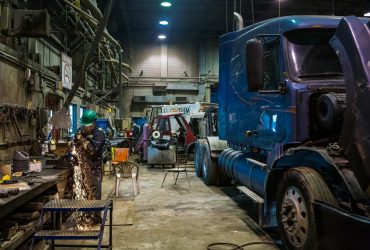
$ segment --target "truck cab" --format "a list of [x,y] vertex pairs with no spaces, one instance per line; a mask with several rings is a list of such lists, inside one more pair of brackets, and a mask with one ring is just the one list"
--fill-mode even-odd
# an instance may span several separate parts
[[370,97],[369,78],[370,44],[369,19],[352,17],[316,16],[289,16],[264,21],[224,35],[219,40],[220,55],[218,129],[219,137],[206,137],[207,142],[196,150],[203,158],[196,168],[201,170],[200,176],[206,184],[221,184],[230,177],[235,183],[246,187],[263,200],[262,225],[268,227],[278,227],[286,249],[362,249],[369,244],[368,235],[370,231],[369,209],[370,159],[369,128],[370,113],[366,101]]
[[154,118],[152,126],[153,131],[159,131],[161,138],[169,140],[175,140],[179,152],[188,153],[193,153],[194,148],[194,144],[196,137],[193,131],[185,119],[182,113],[163,113]]

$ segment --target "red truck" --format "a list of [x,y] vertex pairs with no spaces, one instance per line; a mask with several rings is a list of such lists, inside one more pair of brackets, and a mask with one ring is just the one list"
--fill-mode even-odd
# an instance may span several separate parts
[[[152,123],[148,126],[144,124],[144,130],[135,148],[136,152],[141,153],[141,159],[148,162],[149,165],[162,164],[162,165],[169,164],[175,164],[176,160],[172,157],[162,157],[161,154],[166,155],[175,155],[168,153],[174,151],[162,145],[176,145],[176,153],[188,154],[191,159],[194,154],[196,137],[192,129],[181,113],[163,113],[154,118]],[[148,149],[152,149],[154,148],[158,148],[158,150],[151,150],[148,154]],[[169,150],[169,152],[164,152],[165,150]],[[158,143],[154,143],[155,140]]]

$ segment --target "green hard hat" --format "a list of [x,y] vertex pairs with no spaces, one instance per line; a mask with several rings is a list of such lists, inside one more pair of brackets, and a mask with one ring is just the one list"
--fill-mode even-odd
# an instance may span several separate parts
[[97,119],[97,115],[95,111],[91,110],[85,110],[81,118],[80,119],[80,124],[83,126],[88,126],[92,125],[95,120]]

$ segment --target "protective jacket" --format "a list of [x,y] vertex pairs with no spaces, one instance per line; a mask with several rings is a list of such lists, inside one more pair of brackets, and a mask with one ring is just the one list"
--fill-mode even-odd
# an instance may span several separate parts
[[102,163],[104,146],[105,144],[105,135],[103,131],[99,128],[95,127],[92,133],[88,134],[84,133],[81,129],[78,130],[82,133],[80,134],[86,139],[82,141],[82,145],[85,151],[88,158],[90,159],[94,166],[101,165]]

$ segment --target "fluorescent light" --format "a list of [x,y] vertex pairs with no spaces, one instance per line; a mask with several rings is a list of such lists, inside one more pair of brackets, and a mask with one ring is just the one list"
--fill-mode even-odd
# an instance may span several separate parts
[[166,39],[166,35],[158,35],[158,39],[162,40]]
[[165,1],[161,3],[161,6],[165,7],[169,7],[172,6],[172,3],[168,2],[169,1]]
[[366,17],[370,17],[370,12],[368,12],[363,15]]
[[161,20],[160,19],[159,24],[165,26],[169,24],[170,23],[166,20]]

